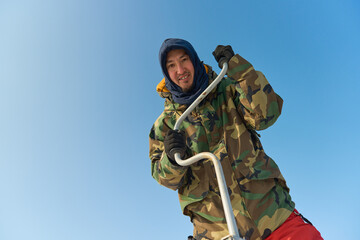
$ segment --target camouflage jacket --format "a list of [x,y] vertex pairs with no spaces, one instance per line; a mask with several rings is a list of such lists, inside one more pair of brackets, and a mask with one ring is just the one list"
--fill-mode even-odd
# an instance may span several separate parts
[[[265,129],[273,124],[280,115],[283,101],[274,91],[262,73],[254,70],[253,66],[247,61],[237,54],[229,62],[228,77],[223,79],[218,85],[186,119],[179,129],[185,131],[187,145],[192,155],[202,152],[213,152],[221,161],[238,227],[241,235],[247,239],[264,239],[287,219],[294,208],[286,183],[277,165],[264,151],[256,131]],[[174,127],[176,121],[185,110],[187,106],[178,104],[172,101],[171,94],[164,88],[157,88],[159,94],[165,98],[165,109],[153,125],[150,134],[150,149],[151,169],[153,178],[161,184],[171,189],[178,191],[180,203],[183,213],[193,220],[200,216],[207,221],[219,225],[224,224],[225,220],[215,173],[210,160],[203,160],[188,167],[183,167],[172,165],[164,151],[163,141],[166,132]],[[206,66],[210,82],[216,78],[216,73]]]

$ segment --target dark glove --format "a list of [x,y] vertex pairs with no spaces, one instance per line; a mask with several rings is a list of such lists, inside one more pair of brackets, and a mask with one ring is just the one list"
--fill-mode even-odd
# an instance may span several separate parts
[[221,45],[218,45],[213,53],[212,53],[214,56],[219,65],[219,66],[222,70],[223,64],[223,63],[228,62],[234,55],[234,53],[231,46],[229,45],[225,46]]
[[164,145],[165,151],[171,163],[178,165],[175,160],[175,156],[174,158],[175,153],[180,153],[180,157],[183,159],[186,155],[187,146],[186,145],[185,133],[183,131],[173,130],[169,130],[166,135],[164,139]]

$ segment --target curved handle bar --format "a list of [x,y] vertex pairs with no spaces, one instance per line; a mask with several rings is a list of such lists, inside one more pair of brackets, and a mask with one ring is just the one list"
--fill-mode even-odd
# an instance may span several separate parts
[[[175,153],[175,160],[179,165],[184,166],[188,166],[202,159],[209,159],[213,162],[218,183],[226,220],[228,227],[229,233],[230,235],[222,239],[228,239],[239,240],[241,239],[239,235],[238,230],[232,208],[228,191],[220,161],[218,159],[215,155],[209,152],[202,152],[183,161],[180,157],[180,153]],[[180,117],[177,121],[173,129],[178,131],[180,126],[183,121],[193,110],[213,89],[222,79],[225,75],[227,71],[228,67],[228,63],[224,63],[222,69],[220,73],[217,77],[203,92],[186,110]]]
[[175,124],[174,129],[174,130],[178,130],[180,126],[183,121],[193,110],[213,89],[222,79],[225,75],[227,71],[228,67],[228,64],[224,62],[223,67],[220,73],[217,77],[203,92],[186,110],[180,117]]

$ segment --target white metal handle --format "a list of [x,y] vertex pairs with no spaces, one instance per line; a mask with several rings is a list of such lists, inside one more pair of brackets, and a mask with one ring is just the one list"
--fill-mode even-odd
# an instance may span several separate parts
[[[180,153],[175,153],[175,160],[179,165],[184,166],[188,166],[202,159],[210,159],[213,163],[219,187],[221,197],[223,205],[225,217],[228,227],[229,232],[230,236],[224,237],[227,239],[237,240],[241,240],[238,230],[233,212],[229,195],[224,175],[221,164],[217,157],[213,154],[209,152],[202,152],[183,161],[180,157]],[[183,121],[203,99],[207,96],[222,79],[225,75],[228,68],[228,64],[224,63],[222,69],[220,73],[217,77],[203,92],[186,110],[180,117],[175,124],[174,130],[179,130],[180,126]]]

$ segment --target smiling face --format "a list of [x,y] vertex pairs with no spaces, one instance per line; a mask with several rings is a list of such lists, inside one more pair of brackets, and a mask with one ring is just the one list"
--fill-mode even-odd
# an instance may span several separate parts
[[194,67],[189,56],[187,54],[184,49],[174,49],[176,50],[171,50],[167,55],[166,64],[166,68],[170,77],[171,80],[182,89],[183,92],[187,92],[190,91],[193,85],[194,77]]

